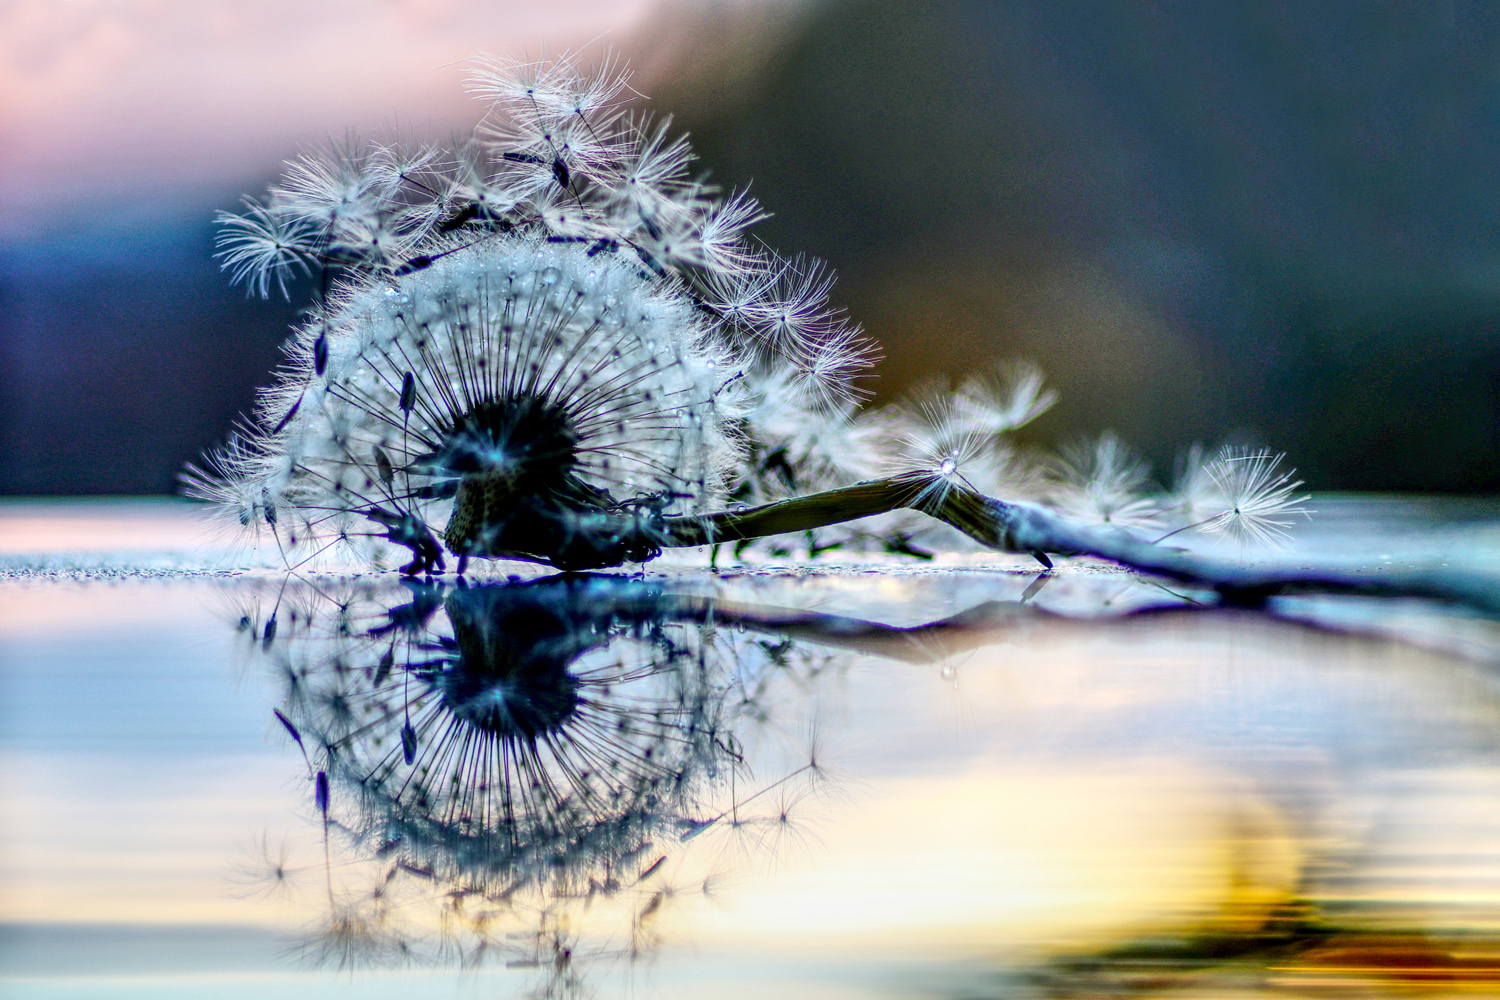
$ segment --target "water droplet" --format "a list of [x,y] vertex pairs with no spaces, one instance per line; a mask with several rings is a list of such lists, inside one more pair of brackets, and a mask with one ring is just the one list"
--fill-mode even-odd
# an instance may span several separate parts
[[542,284],[550,286],[556,284],[561,277],[561,272],[558,268],[549,266],[541,271],[539,277]]
[[941,675],[944,680],[951,681],[956,678],[956,667],[952,664],[946,664],[941,669]]
[[940,463],[939,470],[942,475],[947,476],[951,476],[956,472],[957,464],[955,460],[951,458],[946,458]]

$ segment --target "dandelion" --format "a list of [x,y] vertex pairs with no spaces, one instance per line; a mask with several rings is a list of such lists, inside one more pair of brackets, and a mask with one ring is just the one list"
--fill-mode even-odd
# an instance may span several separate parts
[[[864,334],[829,300],[834,276],[820,260],[776,254],[746,234],[766,213],[745,191],[722,197],[688,173],[694,156],[685,139],[620,106],[626,77],[609,66],[591,74],[565,59],[541,64],[481,63],[472,89],[494,104],[475,137],[447,151],[350,140],[294,161],[268,198],[224,219],[219,256],[231,275],[262,295],[303,273],[319,273],[324,294],[287,347],[288,364],[231,441],[186,475],[189,493],[217,502],[231,521],[272,535],[293,566],[342,545],[377,561],[388,544],[409,551],[405,574],[442,572],[455,555],[462,573],[471,557],[524,559],[573,570],[653,559],[662,549],[809,531],[909,507],[947,519],[944,459],[868,481],[884,462],[877,424],[856,412],[854,385],[873,355]],[[1008,383],[1009,402],[997,408],[980,382],[967,383],[954,405],[986,460],[1000,454],[994,436],[1023,423],[1051,403],[1037,375],[1022,371]],[[989,545],[1002,533],[977,521],[963,529]],[[723,509],[746,499],[761,504],[753,510]],[[808,537],[810,552],[836,545]]]
[[[299,600],[320,587],[294,588],[284,599],[300,625],[271,654],[299,680],[297,703],[272,713],[282,731],[306,747],[331,792],[318,805],[331,835],[347,839],[363,858],[326,851],[327,917],[309,929],[300,952],[310,962],[342,968],[437,958],[472,964],[495,959],[543,971],[579,972],[575,959],[601,957],[565,929],[568,913],[586,907],[594,920],[613,912],[631,927],[625,956],[638,957],[657,947],[656,920],[665,906],[690,906],[720,890],[728,874],[682,863],[697,834],[727,819],[689,820],[747,771],[735,727],[757,719],[753,709],[737,710],[744,670],[753,669],[738,630],[712,627],[719,620],[756,626],[768,616],[628,577],[549,576],[526,583],[456,587],[405,582],[400,604],[363,585],[327,598],[321,611]],[[769,851],[808,843],[794,786],[826,785],[825,754],[816,725],[809,725],[805,758],[781,778],[740,797],[733,829],[750,845]],[[761,670],[787,676],[790,659],[785,653],[762,658]],[[264,850],[273,864],[290,871],[285,858]]]
[[[573,893],[597,882],[613,889],[651,872],[660,855],[648,853],[653,837],[717,770],[713,689],[698,672],[682,668],[695,653],[670,643],[644,644],[614,633],[622,623],[655,621],[671,603],[652,587],[620,597],[610,583],[545,579],[530,585],[417,590],[415,601],[383,613],[384,623],[333,638],[333,653],[315,676],[307,708],[293,721],[310,746],[325,747],[326,773],[361,804],[360,836],[400,844],[398,867],[432,878],[454,878],[488,893],[542,887]],[[379,666],[399,647],[393,667]]]
[[574,569],[647,560],[679,540],[668,522],[709,510],[749,475],[744,448],[761,430],[749,404],[793,383],[813,427],[846,423],[850,384],[869,361],[866,341],[828,301],[833,276],[818,260],[771,254],[745,234],[765,211],[744,191],[721,198],[688,174],[693,154],[685,139],[619,107],[626,77],[607,67],[590,75],[568,58],[548,64],[481,63],[472,87],[495,104],[475,139],[445,152],[352,141],[295,160],[267,199],[221,219],[220,258],[232,276],[262,295],[302,273],[319,272],[326,293],[288,346],[289,364],[228,444],[187,476],[189,492],[218,502],[243,525],[269,529],[284,548],[363,547],[373,559],[382,540],[410,550],[406,573],[441,571],[448,556],[522,558]]
[[[221,219],[219,258],[231,276],[261,295],[313,274],[318,298],[286,347],[287,362],[227,443],[185,474],[188,493],[215,502],[229,523],[272,536],[291,569],[340,548],[377,567],[403,549],[403,574],[465,573],[471,559],[521,559],[572,571],[649,561],[668,548],[748,544],[777,535],[804,537],[809,555],[855,541],[920,556],[909,510],[950,525],[983,547],[1029,553],[1050,567],[1049,553],[1091,553],[1149,570],[1166,557],[1132,546],[1135,531],[1157,524],[1157,504],[1143,493],[1145,470],[1112,434],[1065,458],[1048,507],[993,498],[995,492],[1031,496],[1035,477],[1006,435],[1048,409],[1055,397],[1030,365],[967,380],[916,418],[856,406],[875,348],[830,298],[834,275],[821,261],[768,249],[750,231],[767,214],[745,190],[724,194],[695,173],[687,139],[625,107],[626,73],[607,63],[591,73],[570,58],[539,63],[480,62],[470,87],[491,106],[475,133],[447,148],[349,140],[297,158],[265,198]],[[1225,530],[1274,533],[1276,511],[1243,502]],[[1168,574],[1199,579],[1221,571],[1176,561]]]

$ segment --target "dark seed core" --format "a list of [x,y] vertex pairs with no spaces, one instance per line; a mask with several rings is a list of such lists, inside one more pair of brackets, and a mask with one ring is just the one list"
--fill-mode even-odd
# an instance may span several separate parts
[[559,732],[581,704],[578,681],[566,668],[573,655],[590,644],[587,637],[575,636],[562,623],[538,608],[514,618],[483,591],[470,598],[461,592],[446,603],[454,626],[455,661],[438,682],[443,703],[455,716],[477,728],[504,738],[534,739]]
[[534,740],[543,735],[560,731],[579,706],[576,679],[562,669],[546,671],[522,670],[487,671],[466,663],[443,677],[442,700],[455,716],[482,730],[501,736]]
[[542,489],[559,484],[576,465],[579,437],[567,408],[535,394],[517,394],[479,404],[455,421],[436,456],[438,466],[451,474],[498,473],[511,480],[517,488]]

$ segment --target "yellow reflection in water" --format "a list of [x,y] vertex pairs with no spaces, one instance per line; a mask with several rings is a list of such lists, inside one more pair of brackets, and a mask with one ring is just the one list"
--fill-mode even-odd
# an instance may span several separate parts
[[763,881],[743,887],[717,912],[696,921],[692,937],[703,942],[822,953],[989,954],[1063,944],[1102,943],[1153,924],[1211,912],[1228,926],[1252,925],[1293,891],[1302,865],[1302,850],[1274,809],[1252,796],[1224,792],[1231,777],[1166,759],[1092,768],[997,768],[964,775],[879,780],[860,787],[855,801],[825,808],[828,820],[815,824],[819,843]]

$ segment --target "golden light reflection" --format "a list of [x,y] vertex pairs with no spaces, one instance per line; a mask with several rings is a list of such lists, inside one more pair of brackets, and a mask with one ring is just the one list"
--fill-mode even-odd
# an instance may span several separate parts
[[708,943],[825,954],[984,955],[1103,944],[1159,924],[1206,917],[1234,926],[1252,923],[1295,890],[1302,850],[1273,809],[1252,798],[1226,794],[1227,776],[1162,758],[1122,766],[1013,768],[962,775],[876,780],[859,788],[852,802],[827,810],[838,817],[814,825],[815,842],[801,858],[738,892],[719,912],[694,919],[695,937]]

